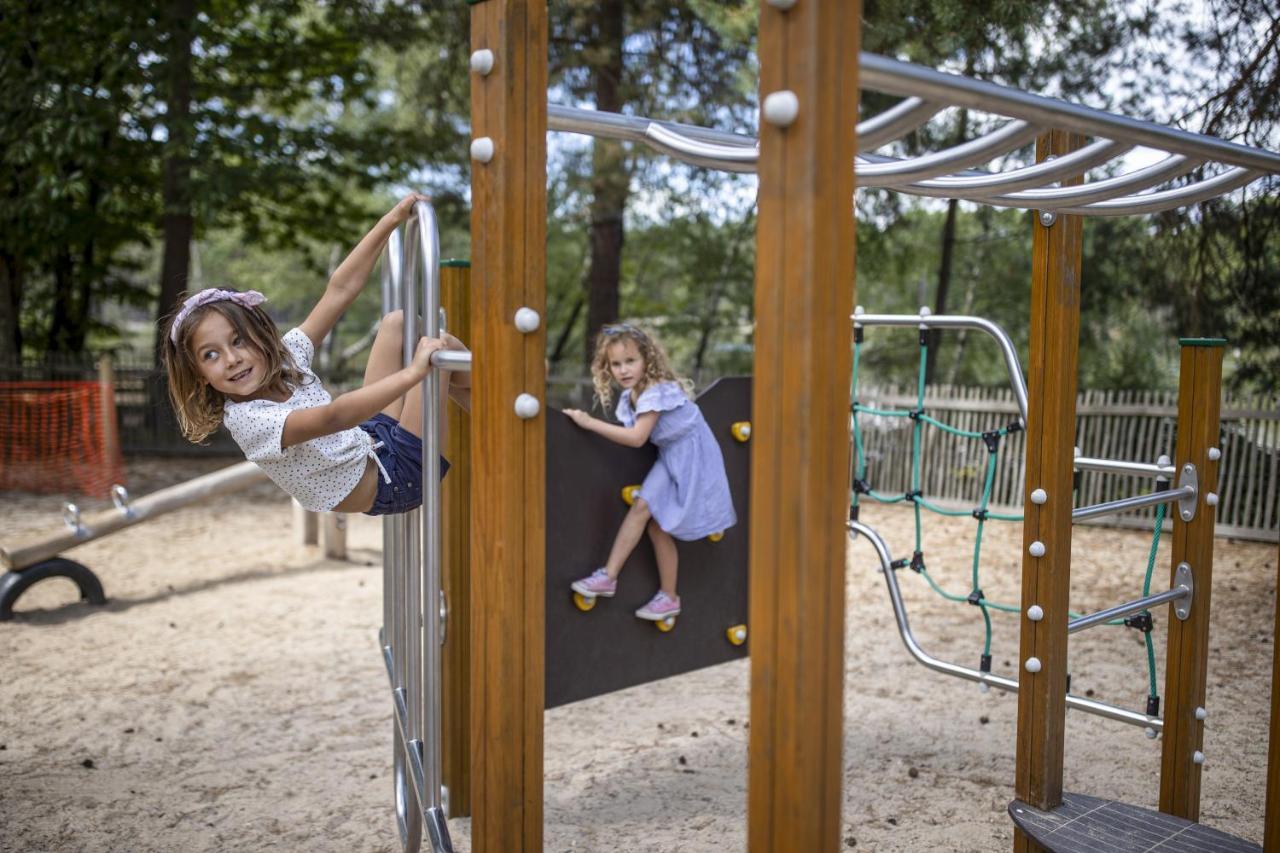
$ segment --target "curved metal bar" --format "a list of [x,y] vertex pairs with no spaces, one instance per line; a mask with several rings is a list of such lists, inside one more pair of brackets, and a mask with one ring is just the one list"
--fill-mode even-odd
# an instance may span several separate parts
[[1212,178],[1182,187],[1146,194],[1112,199],[1080,207],[1057,208],[1058,213],[1099,216],[1112,216],[1145,214],[1193,204],[1220,196],[1246,185],[1256,178],[1261,176],[1261,172],[1239,168],[1233,168]]
[[1028,401],[1026,384],[1016,350],[1009,335],[997,324],[983,317],[960,315],[878,315],[855,313],[852,318],[855,326],[876,326],[918,328],[970,328],[982,331],[994,338],[1000,347],[1024,427],[1027,420]]
[[[892,560],[886,544],[874,529],[860,522],[848,521],[848,528],[852,533],[864,535],[876,551],[882,568],[900,636],[909,653],[920,663],[932,670],[1014,693],[1018,692],[1018,681],[994,675],[937,659],[925,652],[915,639],[910,627],[895,570],[891,566]],[[1161,719],[1094,700],[1067,694],[1066,699],[1067,707],[1126,723],[1159,731],[1164,727]]]
[[1070,179],[1119,156],[1132,149],[1132,145],[1118,141],[1105,139],[1095,141],[1082,148],[1055,159],[1001,172],[966,172],[908,184],[893,185],[893,189],[920,195],[976,199],[1042,186],[1055,181]]
[[890,94],[964,106],[1016,117],[1043,126],[1075,131],[1094,137],[1112,138],[1192,157],[1218,161],[1270,173],[1280,173],[1280,154],[1127,117],[982,81],[975,80],[865,52],[860,54],[859,82],[862,87]]
[[912,131],[925,123],[934,115],[944,109],[946,105],[923,100],[915,97],[909,97],[887,110],[858,123],[856,133],[859,153],[872,151]]
[[645,140],[650,146],[689,163],[734,172],[755,173],[759,156],[758,148],[735,145],[725,145],[693,139],[655,122],[649,124],[645,132]]
[[549,104],[548,109],[548,130],[583,134],[592,136],[647,143],[646,132],[651,125],[658,125],[683,137],[721,145],[742,147],[755,150],[756,138],[727,131],[674,122],[631,116],[615,113]]
[[956,146],[917,157],[889,162],[867,162],[864,158],[855,162],[858,186],[887,186],[891,184],[924,179],[946,174],[960,168],[987,162],[1000,155],[1013,150],[1034,139],[1039,132],[1038,128],[1021,120],[1014,120],[994,131]]
[[1068,204],[1078,205],[1091,203],[1116,197],[1135,190],[1142,190],[1187,173],[1203,162],[1180,154],[1174,154],[1155,163],[1130,173],[1076,186],[1056,187],[1005,194],[992,199],[1028,207],[1056,209]]

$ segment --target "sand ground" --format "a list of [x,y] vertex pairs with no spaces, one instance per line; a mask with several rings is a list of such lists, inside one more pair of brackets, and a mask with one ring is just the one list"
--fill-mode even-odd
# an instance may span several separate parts
[[[99,572],[111,601],[104,609],[75,603],[69,582],[48,581],[23,597],[19,618],[0,625],[0,851],[398,851],[393,820],[389,696],[375,637],[381,614],[380,531],[375,519],[351,518],[349,561],[336,563],[292,542],[288,499],[266,485],[177,512],[79,548],[69,554]],[[910,658],[899,639],[871,547],[855,541],[848,554],[843,846],[871,851],[1008,850],[1013,832],[1004,808],[1012,795],[1016,698],[927,671]],[[743,661],[555,709],[545,717],[545,850],[722,851],[744,849],[749,665]],[[1217,540],[1202,810],[1203,822],[1261,843],[1276,582],[1276,545]],[[1158,794],[1160,744],[1133,727],[1073,712],[1067,716],[1066,789],[1153,806]],[[1080,609],[1091,610],[1139,595],[1149,535],[1084,527],[1075,534],[1072,594]],[[1129,629],[1095,629],[1072,639],[1073,691],[1132,708],[1142,708],[1147,677],[1140,635]],[[941,601],[916,574],[901,572],[912,624],[926,650],[972,667],[982,649],[981,619],[974,607]],[[931,567],[944,586],[967,593],[974,521],[931,518],[924,545]],[[983,589],[990,600],[1017,601],[1018,528],[992,524],[984,538]],[[4,542],[56,526],[61,497],[0,494]],[[137,495],[199,473],[200,463],[146,460],[131,464],[130,489]],[[910,553],[911,513],[875,507],[863,514],[899,555]],[[995,671],[1012,675],[1017,652],[1016,619],[995,617]],[[450,821],[456,850],[469,850],[469,821]],[[1159,620],[1156,657],[1163,658],[1164,620]],[[1157,564],[1168,573],[1168,536]]]

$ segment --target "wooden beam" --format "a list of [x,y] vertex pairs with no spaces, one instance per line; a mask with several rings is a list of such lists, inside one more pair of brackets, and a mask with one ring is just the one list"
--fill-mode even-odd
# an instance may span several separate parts
[[[1275,625],[1273,633],[1273,669],[1271,687],[1271,710],[1269,732],[1269,746],[1263,850],[1268,851],[1280,851],[1280,594],[1275,611]],[[1280,548],[1277,557],[1277,589],[1280,589]]]
[[1195,754],[1203,748],[1203,721],[1197,718],[1197,709],[1205,707],[1215,508],[1205,503],[1205,495],[1217,492],[1218,461],[1209,459],[1209,449],[1220,445],[1221,368],[1225,341],[1218,339],[1183,339],[1182,344],[1178,408],[1175,487],[1185,465],[1194,465],[1199,486],[1194,517],[1189,523],[1181,518],[1176,504],[1171,506],[1173,526],[1171,581],[1178,565],[1184,562],[1190,565],[1194,592],[1190,616],[1186,621],[1171,618],[1167,637],[1165,703],[1159,804],[1160,811],[1197,822],[1199,815],[1201,765],[1194,761]]
[[[443,582],[448,608],[445,643],[442,652],[443,685],[442,734],[442,780],[449,792],[448,817],[465,817],[471,814],[470,732],[471,684],[470,661],[471,656],[470,513],[471,477],[469,416],[460,406],[451,403],[447,408],[448,436],[444,454],[451,464],[450,472],[442,484],[443,508]],[[441,269],[442,304],[446,313],[448,330],[469,344],[472,340],[470,309],[470,267],[446,262]]]
[[[1079,326],[1082,219],[1073,215],[1044,218],[1033,210],[1033,244],[1030,335],[1027,381],[1029,399],[1025,465],[1022,607],[1024,615],[1033,604],[1043,609],[1043,620],[1033,621],[1023,615],[1020,630],[1018,714],[1015,787],[1017,798],[1040,809],[1052,809],[1061,803],[1065,725],[1072,496]],[[1037,140],[1037,161],[1065,154],[1084,144],[1081,136],[1053,130]],[[1041,849],[1019,830],[1015,830],[1014,849],[1021,852]],[[1041,488],[1048,498],[1042,503],[1033,503],[1031,493]]]
[[[760,126],[759,203],[755,305],[756,316],[751,491],[752,517],[768,522],[752,525],[750,533],[751,728],[749,748],[748,841],[750,851],[835,851],[839,846],[842,764],[843,649],[848,455],[848,390],[851,370],[850,317],[854,302],[854,227],[852,218],[860,3],[843,0],[804,0],[785,11],[770,3],[760,3],[760,100],[765,107]],[[784,92],[793,92],[799,107],[790,125],[770,118],[772,106],[786,107]]]
[[[472,319],[474,360],[472,406],[473,475],[471,505],[472,595],[484,604],[471,612],[471,765],[472,849],[480,853],[528,853],[542,849],[544,661],[545,515],[545,327],[526,336],[512,322],[517,308],[530,307],[545,316],[547,9],[543,0],[488,0],[472,6],[472,50],[490,49],[495,62],[489,74],[472,73],[472,138],[491,140],[491,159],[472,159]],[[528,420],[516,416],[515,403],[520,393],[534,396],[544,410]]]

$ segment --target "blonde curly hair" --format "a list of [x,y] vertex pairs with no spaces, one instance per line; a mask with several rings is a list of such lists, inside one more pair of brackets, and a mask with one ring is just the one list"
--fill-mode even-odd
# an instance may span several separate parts
[[607,412],[612,403],[615,383],[610,369],[608,349],[613,345],[626,341],[634,343],[644,363],[644,374],[634,388],[637,396],[652,385],[664,381],[676,381],[691,397],[693,382],[676,375],[670,366],[668,356],[654,337],[637,327],[623,323],[604,325],[597,337],[591,365],[592,380],[596,397],[603,409]]
[[302,384],[305,376],[284,346],[276,324],[261,307],[242,305],[228,299],[222,299],[200,306],[183,318],[175,336],[171,334],[172,319],[166,324],[162,359],[167,373],[169,394],[182,434],[193,443],[202,444],[223,422],[225,397],[205,381],[196,363],[196,355],[192,350],[192,337],[201,320],[211,312],[219,313],[230,323],[240,337],[258,351],[264,359],[267,377],[265,387],[291,389]]

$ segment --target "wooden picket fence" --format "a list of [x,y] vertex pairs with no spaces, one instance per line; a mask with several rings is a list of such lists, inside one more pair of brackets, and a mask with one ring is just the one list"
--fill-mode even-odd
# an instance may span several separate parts
[[[1276,542],[1280,521],[1277,491],[1280,486],[1280,396],[1257,396],[1245,399],[1223,399],[1217,535]],[[1177,414],[1177,394],[1157,391],[1084,391],[1078,396],[1076,442],[1083,456],[1154,463],[1161,454],[1173,455]],[[949,507],[975,507],[981,495],[989,453],[983,441],[959,437],[927,425],[922,432],[921,490],[928,500]],[[866,478],[872,488],[883,494],[906,492],[910,483],[913,420],[860,414],[859,419],[868,466]],[[926,389],[925,411],[938,420],[964,430],[989,432],[1018,418],[1017,404],[1010,389],[938,386]],[[1001,440],[991,503],[1000,512],[1022,511],[1024,436],[1020,431]],[[1087,471],[1080,475],[1078,507],[1151,491],[1152,479]],[[859,404],[881,410],[911,410],[917,403],[913,387],[859,387]],[[1155,510],[1149,509],[1097,519],[1088,522],[1129,527],[1151,527]]]

